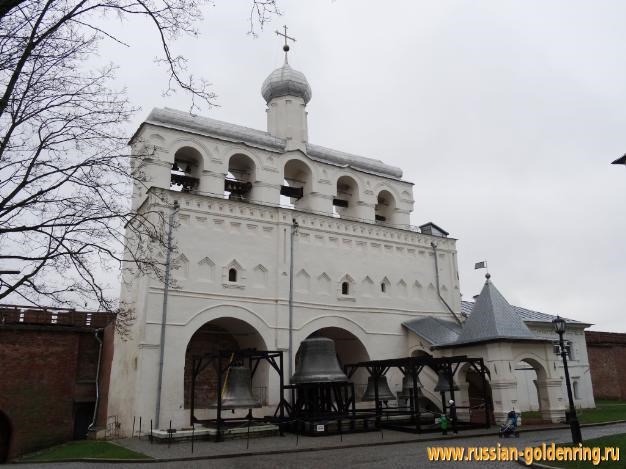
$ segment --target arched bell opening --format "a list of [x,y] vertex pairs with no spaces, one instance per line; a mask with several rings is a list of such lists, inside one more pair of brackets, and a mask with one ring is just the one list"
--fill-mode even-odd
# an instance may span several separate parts
[[10,421],[8,417],[0,410],[0,464],[6,463],[9,457],[11,441],[12,433],[12,426]]
[[174,162],[172,166],[171,172],[170,189],[182,192],[190,192],[198,189],[198,187],[203,168],[203,163],[202,156],[199,151],[192,147],[186,146],[177,150],[174,155]]
[[[191,408],[192,391],[193,357],[221,351],[235,351],[252,348],[259,350],[267,350],[265,342],[257,330],[249,324],[236,318],[222,317],[206,323],[195,332],[188,343],[185,356],[184,387],[184,407],[187,409]],[[217,389],[218,379],[216,370],[212,363],[199,372],[196,377],[194,389],[194,408],[198,410],[210,409],[217,399]],[[266,362],[262,359],[252,379],[252,395],[264,405],[268,403],[267,391],[269,370]],[[243,366],[250,366],[246,361]]]
[[281,196],[280,200],[281,206],[305,210],[310,208],[310,198],[312,190],[312,172],[309,166],[301,160],[292,159],[285,164],[283,172],[283,184],[280,191]]
[[334,212],[339,218],[347,218],[358,219],[359,190],[357,182],[351,176],[342,176],[337,180],[336,189],[336,194],[333,200]]
[[254,162],[249,156],[242,154],[236,154],[230,157],[228,164],[228,172],[225,181],[224,191],[226,198],[233,200],[247,201],[252,199],[253,194],[254,184],[256,180],[256,166]]
[[395,216],[396,202],[394,197],[388,190],[383,190],[378,193],[377,200],[375,207],[375,221],[377,224],[392,225],[396,224]]
[[[311,334],[306,338],[321,337],[331,338],[334,342],[338,361],[341,368],[348,364],[353,364],[370,360],[369,355],[364,345],[355,335],[344,329],[336,327],[326,327],[318,330]],[[360,400],[367,387],[368,375],[366,368],[359,368],[351,378],[355,386],[356,401]],[[300,360],[297,352],[296,357],[296,363]]]

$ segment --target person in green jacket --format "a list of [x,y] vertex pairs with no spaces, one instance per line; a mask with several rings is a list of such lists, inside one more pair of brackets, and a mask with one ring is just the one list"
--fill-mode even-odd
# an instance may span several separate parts
[[443,435],[447,435],[448,421],[448,420],[445,414],[441,414],[439,418],[439,424]]

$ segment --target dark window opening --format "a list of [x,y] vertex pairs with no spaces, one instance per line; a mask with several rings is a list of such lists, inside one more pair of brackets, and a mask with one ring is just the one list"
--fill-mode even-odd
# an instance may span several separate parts
[[228,274],[228,280],[231,282],[237,282],[237,270],[234,268],[230,268]]
[[381,292],[385,293],[386,291],[386,285],[385,283],[381,283]]
[[349,293],[349,283],[347,282],[343,282],[342,285],[342,295],[348,295]]

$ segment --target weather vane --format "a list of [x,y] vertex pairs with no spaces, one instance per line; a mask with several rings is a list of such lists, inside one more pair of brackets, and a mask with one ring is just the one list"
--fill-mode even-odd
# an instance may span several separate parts
[[486,272],[485,276],[487,280],[489,280],[491,276],[488,270],[488,268],[487,261],[483,261],[475,263],[475,270],[482,269],[486,269],[487,272]]
[[288,63],[287,54],[290,49],[289,45],[288,44],[288,40],[293,40],[291,41],[296,42],[296,39],[287,35],[287,29],[288,29],[286,25],[283,26],[284,32],[285,33],[282,33],[277,30],[274,32],[278,35],[284,37],[284,44],[283,49],[285,53],[285,63]]

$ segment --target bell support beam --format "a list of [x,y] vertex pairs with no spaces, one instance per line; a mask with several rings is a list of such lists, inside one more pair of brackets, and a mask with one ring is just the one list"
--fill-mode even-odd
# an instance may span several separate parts
[[419,432],[421,431],[421,418],[419,406],[419,388],[417,384],[417,381],[419,373],[423,367],[419,367],[419,372],[416,368],[418,367],[411,367],[411,378],[413,382],[413,388],[411,391],[412,409],[415,413],[415,417],[416,431]]

